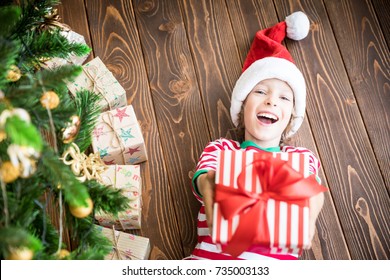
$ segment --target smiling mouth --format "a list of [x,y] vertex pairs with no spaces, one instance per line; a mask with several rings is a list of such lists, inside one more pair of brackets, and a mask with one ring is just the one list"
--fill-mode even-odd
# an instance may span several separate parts
[[261,123],[269,125],[269,124],[273,124],[279,120],[280,119],[276,116],[272,114],[268,113],[258,113],[257,116],[257,118]]

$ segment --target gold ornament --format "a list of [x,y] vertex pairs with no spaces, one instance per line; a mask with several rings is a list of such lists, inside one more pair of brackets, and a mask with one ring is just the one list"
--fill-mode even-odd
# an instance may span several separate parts
[[0,130],[0,142],[1,142],[5,139],[7,138],[7,134],[4,132],[6,131]]
[[79,181],[83,182],[94,179],[103,184],[103,180],[101,175],[108,167],[104,163],[98,154],[91,153],[88,157],[83,153],[81,153],[79,147],[75,143],[71,143],[69,147],[63,154],[61,158],[65,165],[70,165],[73,172],[76,176]]
[[47,91],[45,92],[44,92],[40,100],[41,104],[44,108],[48,107],[50,109],[54,109],[59,105],[60,101],[60,100],[57,94],[53,91]]
[[80,122],[80,117],[76,115],[74,115],[70,117],[70,122],[68,122],[66,128],[62,129],[62,139],[63,143],[67,144],[73,141],[76,137],[79,131],[81,120]]
[[9,81],[14,82],[18,81],[21,77],[21,75],[22,75],[20,70],[16,65],[12,65],[10,68],[10,69],[7,74],[6,79]]
[[27,248],[20,248],[16,249],[11,249],[10,254],[9,254],[7,259],[10,260],[31,260],[33,257],[33,251]]
[[1,178],[5,183],[10,183],[16,180],[20,175],[20,169],[19,167],[15,167],[10,161],[7,161],[2,164],[0,172]]
[[88,216],[92,211],[93,207],[93,203],[91,199],[89,198],[88,197],[86,201],[88,205],[87,207],[82,206],[78,206],[74,207],[73,206],[69,206],[70,211],[73,216],[77,218],[84,218]]
[[70,252],[69,251],[65,249],[61,249],[57,254],[57,256],[61,259],[63,259],[70,255]]

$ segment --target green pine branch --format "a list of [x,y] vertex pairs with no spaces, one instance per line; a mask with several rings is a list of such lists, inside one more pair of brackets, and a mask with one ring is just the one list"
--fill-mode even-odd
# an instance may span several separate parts
[[90,217],[83,219],[77,219],[71,216],[66,218],[71,222],[71,235],[78,244],[77,248],[72,252],[72,258],[80,260],[102,260],[112,250],[113,244],[97,229],[93,219]]
[[102,185],[95,181],[89,181],[88,184],[89,193],[91,198],[94,202],[94,211],[99,212],[101,211],[117,216],[119,212],[127,210],[129,206],[129,198],[123,195],[120,189],[115,188]]
[[18,19],[19,19],[21,12],[20,8],[16,6],[6,6],[0,8],[0,22],[2,23],[0,26],[0,36],[3,37],[7,36],[9,34],[16,24]]
[[58,0],[19,0],[21,9],[21,16],[18,22],[13,29],[11,33],[11,38],[16,39],[14,38],[20,37],[19,38],[24,36],[28,30],[34,30],[41,25],[44,21],[44,17],[52,12],[54,6],[58,5],[61,2]]
[[101,112],[101,107],[99,103],[101,99],[101,96],[87,90],[82,90],[77,92],[74,99],[76,106],[77,110],[77,114],[80,118],[81,122],[80,125],[80,129],[76,138],[74,141],[79,147],[82,152],[86,151],[87,148],[91,145],[92,141],[92,133],[97,123],[98,118]]
[[71,170],[69,166],[65,165],[58,157],[60,157],[50,148],[45,148],[42,154],[41,159],[42,168],[40,168],[40,172],[50,186],[52,186],[52,189],[57,191],[62,190],[64,196],[64,200],[70,205],[75,206],[87,206],[86,200],[89,196],[87,188],[77,179]]
[[[76,246],[66,259],[102,259],[112,250],[112,245],[94,225],[93,213],[85,218],[76,218],[70,214],[69,208],[87,206],[86,199],[91,198],[94,204],[94,211],[102,211],[116,216],[127,209],[129,201],[120,190],[104,186],[93,180],[82,183],[77,179],[70,166],[66,165],[60,158],[69,145],[62,141],[63,130],[68,127],[71,117],[78,115],[81,121],[79,131],[74,141],[84,153],[91,144],[91,135],[101,110],[99,105],[101,97],[91,92],[82,90],[72,97],[69,95],[66,83],[76,77],[83,69],[79,66],[66,65],[52,70],[43,70],[38,67],[43,60],[54,58],[68,58],[70,54],[80,56],[89,53],[90,49],[82,44],[70,43],[59,30],[43,31],[41,27],[45,21],[45,17],[53,12],[53,6],[60,2],[56,0],[20,0],[20,7],[0,5],[0,116],[7,109],[9,113],[18,108],[26,110],[31,118],[31,124],[14,115],[9,116],[6,121],[1,123],[0,164],[9,159],[8,149],[11,144],[30,147],[42,152],[38,160],[27,154],[19,159],[36,166],[36,171],[27,178],[18,177],[12,182],[2,182],[3,192],[0,198],[0,259],[7,258],[12,249],[25,247],[34,252],[34,259],[58,259],[56,253],[60,244],[58,229],[53,225],[58,223],[48,214],[48,210],[57,207],[61,197],[65,217],[64,228],[69,231]],[[59,106],[48,111],[40,102],[43,92],[54,91],[60,99]],[[22,74],[21,79],[14,81],[7,80],[7,74],[14,64],[20,69]],[[50,138],[53,134],[56,138],[55,148]],[[47,133],[46,137],[41,136],[39,132]],[[54,124],[54,133],[50,122]]]
[[24,37],[24,47],[21,53],[22,63],[29,67],[40,66],[44,60],[48,58],[57,57],[66,59],[72,54],[79,56],[83,56],[88,54],[91,50],[87,45],[73,42],[69,42],[68,39],[61,34],[59,29],[55,30],[46,30],[39,33],[31,31]]

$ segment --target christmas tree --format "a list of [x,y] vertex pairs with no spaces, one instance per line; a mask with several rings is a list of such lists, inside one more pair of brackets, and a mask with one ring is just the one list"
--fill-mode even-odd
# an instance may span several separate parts
[[[99,96],[83,89],[73,96],[69,94],[66,83],[83,71],[81,67],[70,63],[51,69],[44,68],[46,62],[54,58],[67,59],[71,56],[86,56],[91,50],[84,44],[70,42],[64,35],[64,31],[68,28],[60,23],[55,8],[59,1],[49,0],[20,0],[18,5],[1,4],[0,9],[0,179],[1,186],[0,205],[0,259],[102,259],[112,249],[112,245],[94,226],[94,211],[102,211],[115,215],[126,209],[128,199],[116,189],[106,187],[101,181],[100,172],[106,167],[97,154],[86,155],[91,143],[91,134],[100,113]],[[67,247],[63,240],[63,233],[65,229],[69,232],[72,243],[72,248]],[[48,213],[48,208],[58,209],[59,218],[55,221]]]

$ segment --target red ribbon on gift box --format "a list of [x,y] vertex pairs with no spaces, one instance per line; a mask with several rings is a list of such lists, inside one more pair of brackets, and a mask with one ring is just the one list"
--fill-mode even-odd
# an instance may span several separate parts
[[271,153],[260,153],[255,155],[250,168],[253,168],[254,174],[260,181],[262,192],[258,193],[247,191],[245,187],[245,175],[247,166],[244,167],[237,179],[238,188],[229,187],[219,184],[216,185],[216,201],[219,205],[221,210],[222,216],[227,220],[239,215],[240,219],[237,229],[229,243],[223,251],[234,256],[238,256],[253,244],[269,244],[270,236],[267,219],[267,203],[269,199],[279,200],[291,204],[296,204],[303,207],[307,205],[309,198],[327,190],[317,182],[314,175],[305,178],[302,174],[293,169],[287,162],[278,158],[274,158]]

